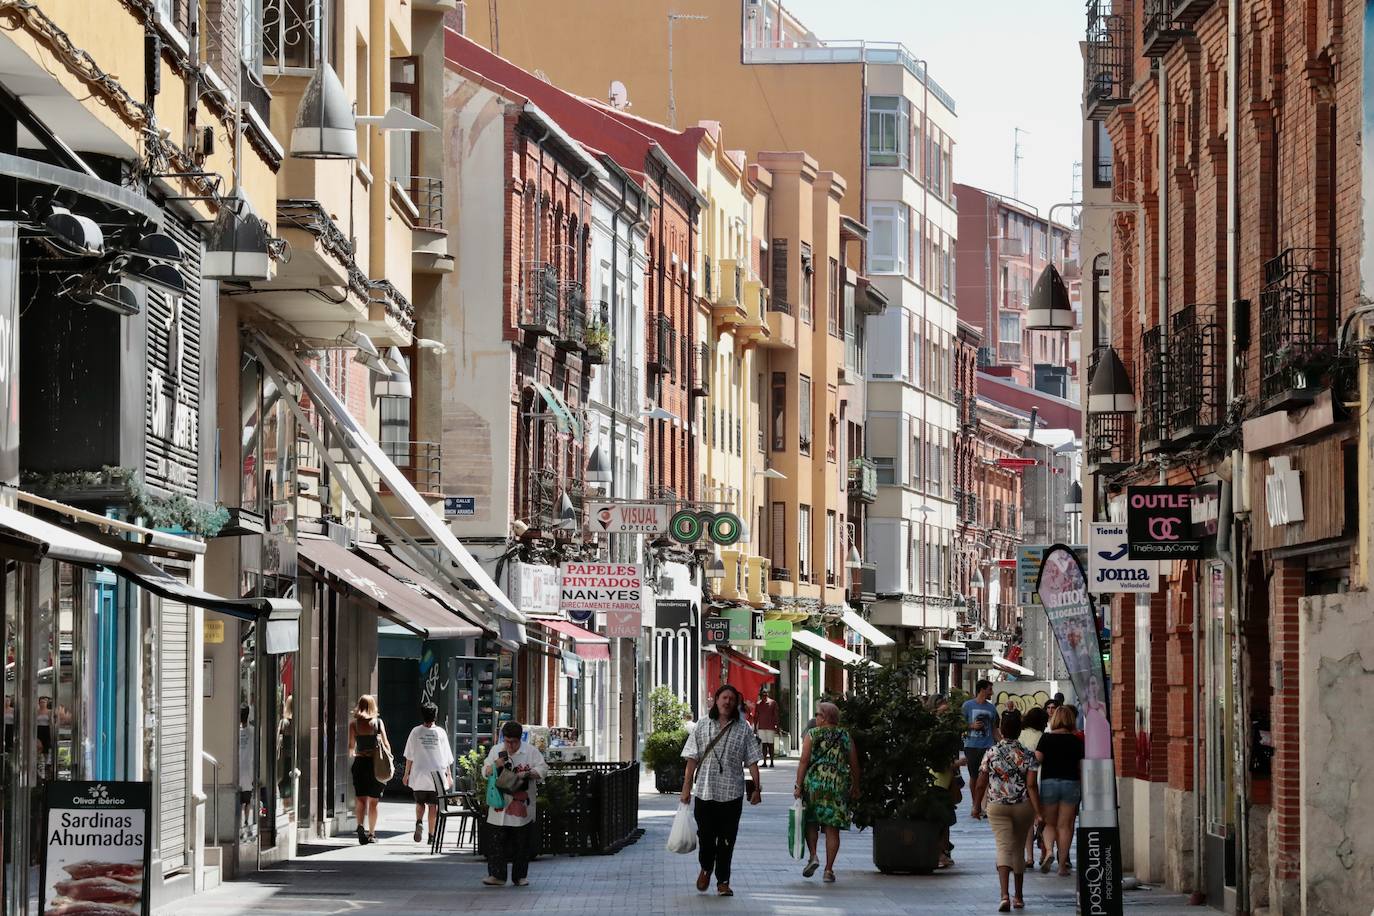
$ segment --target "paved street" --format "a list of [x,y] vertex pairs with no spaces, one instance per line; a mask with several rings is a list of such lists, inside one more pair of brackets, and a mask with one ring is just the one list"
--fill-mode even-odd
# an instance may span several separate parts
[[[542,859],[531,865],[530,887],[490,889],[478,884],[485,873],[483,861],[470,854],[429,855],[427,847],[410,840],[411,806],[406,802],[385,802],[378,844],[365,847],[344,840],[311,848],[302,858],[160,911],[188,916],[225,916],[238,913],[349,914],[420,914],[464,911],[588,913],[708,913],[728,908],[749,913],[995,913],[998,901],[993,866],[993,839],[985,823],[969,821],[967,800],[954,833],[956,868],[929,876],[884,876],[872,869],[870,833],[853,831],[845,836],[833,886],[800,877],[800,866],[785,853],[786,816],[796,767],[784,761],[776,769],[763,771],[764,801],[758,808],[746,808],[735,859],[734,900],[698,894],[691,885],[697,871],[695,856],[670,855],[664,848],[676,800],[653,793],[647,781],[641,799],[641,823],[646,835],[614,856]],[[1073,911],[1073,879],[1035,873],[1027,877],[1025,912]],[[1153,914],[1198,913],[1181,896],[1142,889],[1127,893],[1127,905]]]

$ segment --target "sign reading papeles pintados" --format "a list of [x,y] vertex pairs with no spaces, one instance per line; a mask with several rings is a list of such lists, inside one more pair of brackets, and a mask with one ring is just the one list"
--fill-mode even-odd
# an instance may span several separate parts
[[638,612],[642,610],[643,579],[641,566],[637,564],[591,563],[570,563],[561,564],[560,607],[564,615],[574,620],[586,620],[591,613]]
[[55,781],[47,784],[43,859],[41,867],[39,912],[45,916],[85,912],[145,914],[151,913],[148,878],[151,862],[151,784],[147,782],[103,782]]

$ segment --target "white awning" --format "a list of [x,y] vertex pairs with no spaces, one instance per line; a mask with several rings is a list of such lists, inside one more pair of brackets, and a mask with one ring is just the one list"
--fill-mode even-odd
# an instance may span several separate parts
[[828,640],[821,636],[806,630],[797,629],[793,633],[793,641],[823,656],[826,660],[831,661],[844,665],[868,665],[874,667],[881,667],[877,663]]
[[1007,673],[1026,678],[1034,678],[1034,672],[1030,669],[1011,661],[1000,655],[994,655],[992,659],[993,666]]
[[859,635],[868,643],[876,647],[888,646],[895,644],[895,640],[880,631],[876,627],[852,610],[845,610],[842,614],[842,621],[844,625]]
[[[74,520],[92,526],[102,534],[120,538],[154,550],[193,556],[206,554],[207,546],[203,541],[163,532],[111,518],[20,490],[16,494],[18,501],[70,517]],[[138,549],[131,544],[127,549]]]
[[941,639],[937,643],[937,648],[950,649],[966,648],[966,643],[958,641]]
[[111,566],[118,566],[122,556],[121,552],[68,530],[12,508],[0,506],[0,531],[10,536],[12,541],[23,545],[24,551],[32,550],[32,561],[46,558],[76,563]]

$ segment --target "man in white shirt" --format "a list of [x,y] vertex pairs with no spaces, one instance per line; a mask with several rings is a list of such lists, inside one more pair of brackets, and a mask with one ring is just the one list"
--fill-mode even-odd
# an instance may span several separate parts
[[502,741],[491,747],[482,771],[484,777],[507,770],[514,779],[511,788],[501,788],[505,804],[502,808],[489,808],[487,820],[496,829],[492,853],[488,860],[489,875],[481,883],[490,886],[505,886],[508,866],[513,884],[518,887],[526,886],[529,862],[534,856],[537,787],[535,783],[548,775],[548,767],[540,751],[522,739],[524,729],[519,722],[505,722],[501,730]]
[[406,762],[403,782],[411,787],[416,806],[416,821],[413,838],[416,842],[420,842],[426,807],[428,810],[428,837],[426,842],[431,842],[437,823],[438,795],[450,786],[450,767],[454,760],[449,740],[444,730],[435,724],[438,710],[433,702],[423,704],[421,708],[423,723],[412,730],[403,751]]

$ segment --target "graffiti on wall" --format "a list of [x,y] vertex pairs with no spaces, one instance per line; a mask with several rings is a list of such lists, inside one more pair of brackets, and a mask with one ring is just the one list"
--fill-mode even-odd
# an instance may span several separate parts
[[1067,702],[1073,703],[1075,696],[1072,685],[1065,681],[1045,681],[1008,681],[994,685],[993,701],[999,710],[1004,709],[1009,702],[1023,715],[1032,708],[1041,707],[1053,697],[1055,693],[1063,693]]

